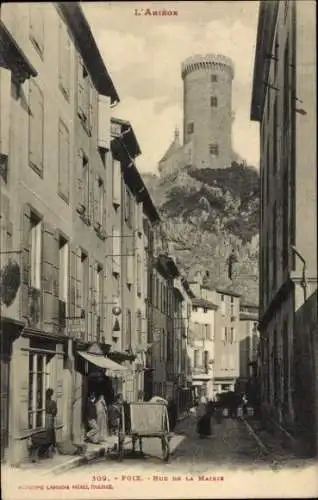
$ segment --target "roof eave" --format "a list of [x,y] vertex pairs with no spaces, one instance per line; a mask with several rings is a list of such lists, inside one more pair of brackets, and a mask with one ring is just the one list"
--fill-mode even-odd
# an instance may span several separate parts
[[120,102],[119,96],[101,55],[87,20],[79,2],[55,2],[57,9],[60,9],[73,35],[80,53],[83,59],[84,63],[92,78],[96,90],[102,95],[109,96],[113,105]]

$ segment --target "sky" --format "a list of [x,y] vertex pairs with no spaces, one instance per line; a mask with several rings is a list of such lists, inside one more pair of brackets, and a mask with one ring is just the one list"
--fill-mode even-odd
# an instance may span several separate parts
[[[259,133],[258,124],[250,121],[250,108],[258,9],[258,1],[228,1],[165,2],[81,2],[82,7],[89,23],[99,49],[119,95],[120,103],[113,109],[113,115],[131,122],[142,152],[136,163],[139,171],[157,173],[158,162],[168,148],[173,138],[177,126],[182,137],[182,101],[183,83],[181,77],[181,62],[188,57],[195,54],[221,53],[233,59],[235,70],[232,106],[236,117],[233,126],[232,138],[233,148],[248,164],[259,167]],[[156,16],[144,15],[148,8],[154,10],[178,11],[176,16]]]

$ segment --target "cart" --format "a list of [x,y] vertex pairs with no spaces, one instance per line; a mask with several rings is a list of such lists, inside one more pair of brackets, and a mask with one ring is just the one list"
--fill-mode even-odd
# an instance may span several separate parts
[[163,461],[168,463],[170,456],[169,433],[169,419],[166,405],[161,403],[140,402],[136,403],[129,403],[126,415],[122,406],[120,423],[118,433],[118,460],[122,462],[124,455],[124,448],[125,438],[129,436],[132,440],[133,452],[136,452],[136,444],[138,440],[141,454],[142,452],[142,440],[145,438],[159,438],[161,442]]

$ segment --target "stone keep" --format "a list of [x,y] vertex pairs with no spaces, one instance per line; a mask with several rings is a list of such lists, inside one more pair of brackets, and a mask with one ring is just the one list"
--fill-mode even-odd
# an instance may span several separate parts
[[182,63],[181,72],[184,86],[183,101],[183,120],[184,144],[192,143],[192,165],[197,168],[225,168],[231,166],[232,150],[231,132],[233,119],[232,108],[232,82],[234,75],[233,63],[230,59],[222,55],[197,55],[187,59]]

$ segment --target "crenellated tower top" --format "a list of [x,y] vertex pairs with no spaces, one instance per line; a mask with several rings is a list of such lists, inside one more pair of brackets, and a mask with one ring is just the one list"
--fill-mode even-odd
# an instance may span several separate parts
[[229,71],[232,79],[234,78],[234,66],[233,61],[229,58],[221,54],[208,54],[206,55],[195,55],[188,58],[182,63],[181,68],[181,74],[183,79],[190,73],[199,70],[208,70]]

